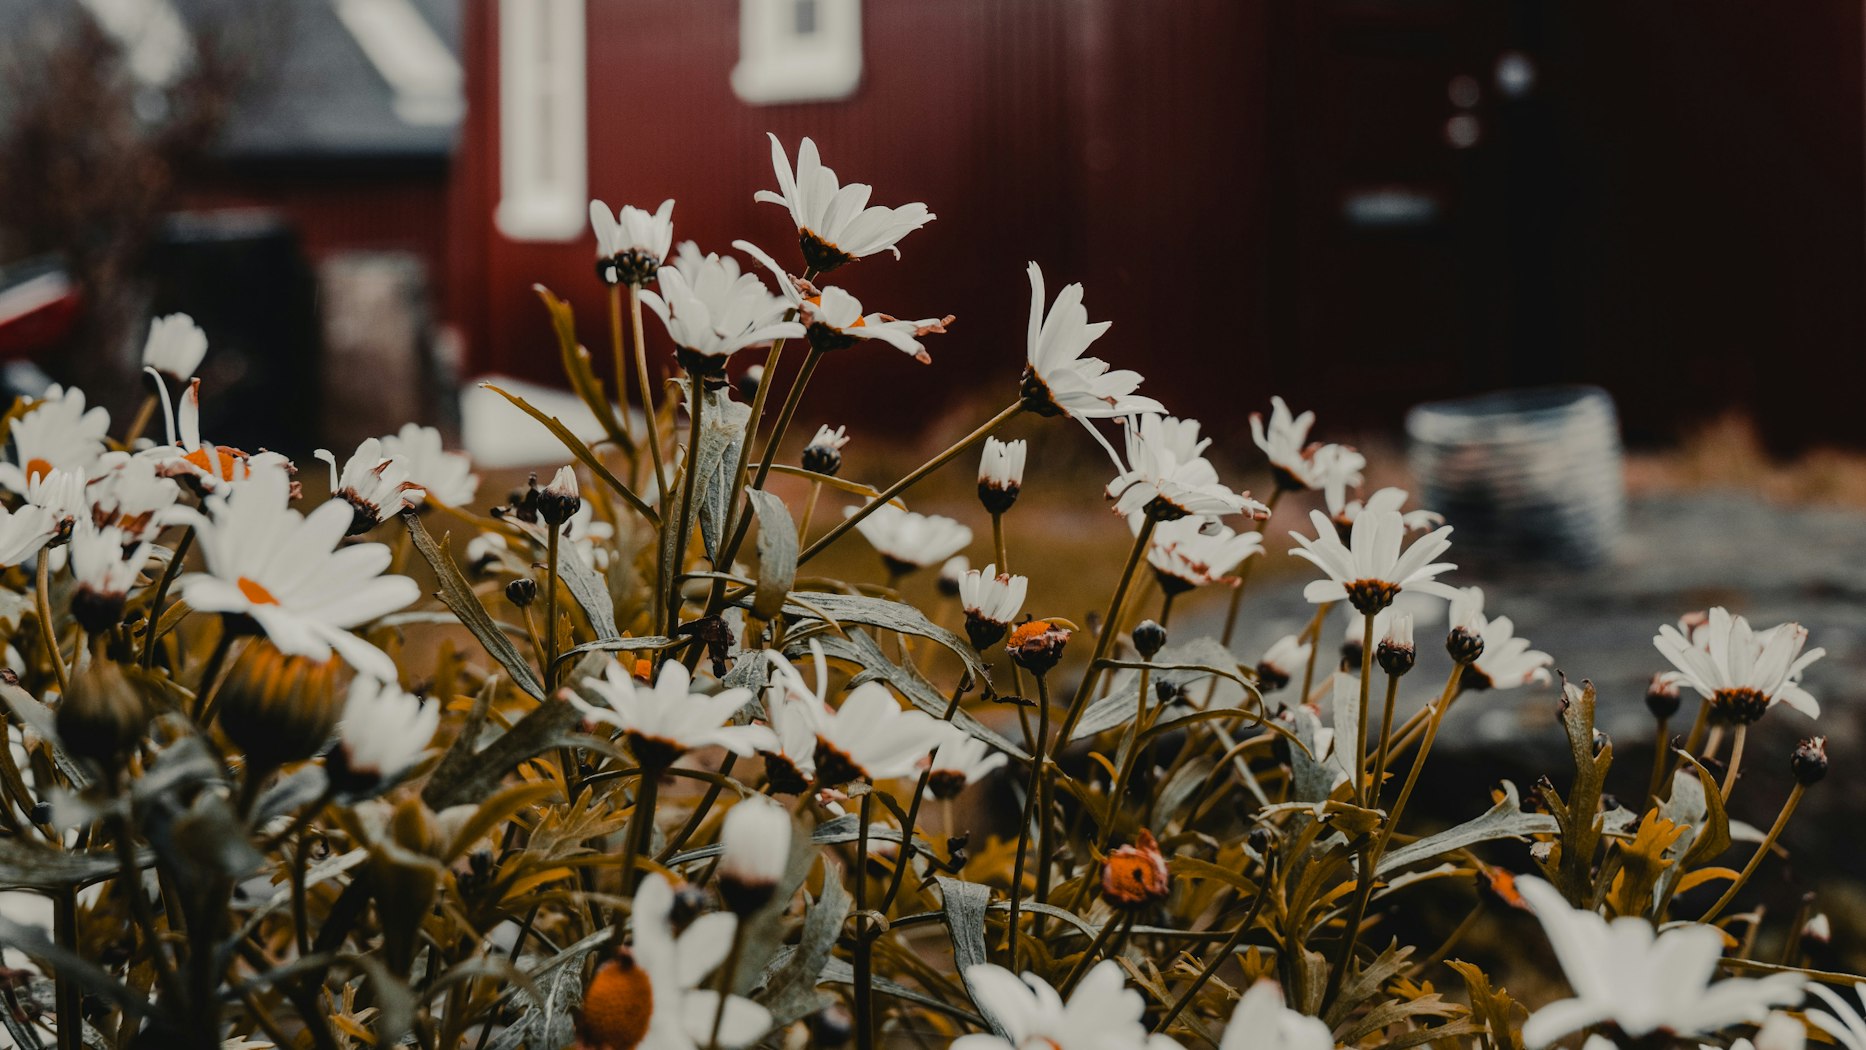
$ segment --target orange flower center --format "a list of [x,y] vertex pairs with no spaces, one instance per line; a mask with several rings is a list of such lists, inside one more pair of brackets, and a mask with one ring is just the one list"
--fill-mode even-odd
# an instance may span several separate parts
[[32,458],[26,465],[25,473],[29,481],[35,481],[48,474],[54,469],[52,464],[44,458]]
[[237,473],[244,464],[244,456],[235,450],[208,444],[186,454],[183,458],[202,471],[216,476],[225,481],[233,481],[245,475]]
[[262,585],[252,579],[242,576],[238,580],[236,585],[242,594],[252,603],[258,605],[279,605],[278,599]]
[[646,973],[625,949],[616,957],[603,963],[592,978],[586,991],[582,1011],[577,1023],[581,1044],[593,1050],[634,1050],[645,1036],[653,1010],[653,990]]

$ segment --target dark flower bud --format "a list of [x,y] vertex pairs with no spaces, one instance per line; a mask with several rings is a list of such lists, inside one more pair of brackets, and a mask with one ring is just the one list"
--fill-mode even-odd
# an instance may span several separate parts
[[1484,638],[1461,625],[1451,630],[1447,636],[1446,645],[1447,652],[1455,662],[1461,665],[1469,665],[1475,663],[1482,656],[1485,647]]
[[843,463],[842,450],[849,442],[845,427],[835,427],[821,426],[801,456],[801,465],[807,471],[832,477],[838,474]]
[[1132,641],[1144,660],[1150,661],[1167,642],[1167,634],[1165,629],[1155,621],[1149,619],[1141,622],[1132,631]]
[[[538,491],[537,502],[538,514],[549,526],[560,527],[580,510],[582,505],[575,471],[572,467],[566,466],[559,469],[548,485]],[[532,486],[536,485],[534,476]]]
[[1798,783],[1805,786],[1817,783],[1826,775],[1829,763],[1825,748],[1825,737],[1816,737],[1804,741],[1796,748],[1791,758],[1791,769]]
[[1681,698],[1679,686],[1669,675],[1656,673],[1649,684],[1645,699],[1649,710],[1658,721],[1668,720],[1680,708]]
[[854,1033],[854,1020],[848,1008],[839,1003],[832,1003],[810,1015],[806,1020],[812,1050],[831,1050],[848,1045],[852,1041]]
[[1416,664],[1416,650],[1414,646],[1398,644],[1390,640],[1383,640],[1376,648],[1376,661],[1383,671],[1390,676],[1397,678],[1406,675]]
[[759,364],[752,364],[739,376],[738,387],[741,399],[749,403],[755,398],[763,383],[765,372],[764,366]]
[[536,599],[538,588],[535,580],[528,577],[515,579],[506,585],[505,592],[506,596],[511,603],[521,609],[529,607]]
[[98,658],[72,679],[70,688],[61,700],[56,715],[56,724],[61,743],[66,751],[92,762],[101,769],[113,774],[141,738],[148,721],[148,713],[141,692],[118,664]]

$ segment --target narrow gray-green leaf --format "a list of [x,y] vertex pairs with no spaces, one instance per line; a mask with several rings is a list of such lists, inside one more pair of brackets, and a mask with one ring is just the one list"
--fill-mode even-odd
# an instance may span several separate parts
[[577,544],[559,542],[558,575],[589,619],[599,641],[615,640],[621,635],[614,618],[613,601],[603,577],[584,558]]
[[551,700],[543,703],[484,749],[472,755],[472,760],[453,767],[445,763],[432,774],[422,792],[422,799],[435,811],[458,804],[484,798],[520,763],[551,747],[582,720],[581,712],[565,700]]
[[430,536],[415,513],[408,510],[401,515],[415,546],[435,572],[440,586],[440,598],[455,614],[494,659],[498,661],[521,689],[540,699],[545,695],[544,687],[530,665],[494,621],[448,552]]
[[773,1016],[774,1027],[783,1027],[820,1008],[821,998],[817,986],[853,906],[852,898],[844,887],[841,868],[826,861],[823,893],[807,913],[796,950],[788,954],[775,970],[765,975],[763,1001]]
[[952,944],[954,966],[972,999],[994,1034],[1008,1036],[1006,1028],[994,1014],[984,1006],[971,975],[971,967],[989,962],[985,941],[985,916],[990,904],[990,890],[986,886],[943,876],[935,876],[941,894],[944,919]]
[[[887,659],[873,639],[864,632],[857,630],[842,636],[824,636],[816,639],[826,656],[858,664],[864,669],[851,680],[852,686],[871,680],[881,681],[903,695],[917,708],[936,717],[945,717],[951,698],[942,695],[914,669],[900,666]],[[954,714],[952,723],[977,739],[1020,760],[1028,760],[1028,753],[1019,745],[986,726],[971,714],[961,710]],[[792,651],[793,658],[801,658],[802,652]]]
[[1517,788],[1512,782],[1503,781],[1504,797],[1485,813],[1470,821],[1388,853],[1380,862],[1376,873],[1384,875],[1401,870],[1411,864],[1430,859],[1483,842],[1505,839],[1524,839],[1533,835],[1556,833],[1559,829],[1556,819],[1548,814],[1523,813]]
[[[952,651],[981,682],[988,678],[987,668],[975,650],[956,634],[935,624],[912,605],[867,596],[814,591],[793,593],[782,609],[783,614],[796,619],[814,619],[826,616],[838,623],[854,623],[926,638]],[[747,599],[741,598],[739,604],[747,604]]]
[[758,522],[757,554],[759,559],[758,580],[751,607],[753,614],[760,619],[768,620],[776,616],[795,583],[799,545],[796,529],[786,505],[775,494],[759,489],[748,489],[747,495]]

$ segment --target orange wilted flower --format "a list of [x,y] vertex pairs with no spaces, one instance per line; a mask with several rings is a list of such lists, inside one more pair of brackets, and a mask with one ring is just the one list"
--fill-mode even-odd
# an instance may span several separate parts
[[1151,831],[1142,828],[1133,844],[1120,847],[1112,851],[1104,864],[1102,874],[1102,891],[1112,905],[1119,908],[1136,909],[1165,900],[1169,890],[1166,862]]
[[1050,621],[1044,620],[1029,620],[1015,627],[1006,643],[1006,650],[1020,666],[1037,674],[1046,673],[1059,662],[1071,632]]

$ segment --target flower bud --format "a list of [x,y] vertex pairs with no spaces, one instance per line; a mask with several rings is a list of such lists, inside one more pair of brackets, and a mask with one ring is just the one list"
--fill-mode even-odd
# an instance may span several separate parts
[[101,769],[113,773],[141,738],[148,721],[148,713],[141,692],[116,662],[98,659],[74,676],[56,711],[56,727],[64,750],[92,762]]
[[1007,652],[1020,667],[1039,675],[1047,673],[1060,661],[1071,632],[1046,620],[1028,620],[1014,629],[1006,643]]
[[341,663],[336,656],[324,661],[284,654],[268,639],[262,637],[252,640],[231,667],[218,691],[219,723],[227,735],[245,753],[251,766],[273,767],[316,755],[330,738],[340,716],[334,680]]
[[528,577],[522,577],[509,582],[505,589],[505,595],[512,604],[521,609],[529,607],[534,601],[537,595],[538,588],[535,580]]
[[1798,783],[1804,786],[1811,786],[1824,778],[1828,769],[1828,759],[1825,749],[1825,737],[1817,737],[1803,741],[1791,755],[1791,768],[1794,776]]
[[1681,695],[1678,683],[1668,674],[1661,673],[1654,675],[1649,684],[1645,699],[1647,707],[1658,721],[1667,721],[1680,707]]
[[[560,468],[546,487],[539,491],[537,502],[538,514],[549,526],[560,527],[581,509],[582,503],[579,493],[577,476],[573,467],[565,466]],[[535,476],[532,483],[535,488]]]
[[1413,619],[1410,614],[1400,613],[1392,616],[1384,636],[1378,642],[1375,655],[1376,661],[1385,673],[1393,677],[1401,677],[1412,669],[1416,661],[1416,650],[1413,637]]
[[359,796],[389,786],[418,761],[432,739],[440,718],[440,705],[402,691],[395,683],[381,683],[361,675],[352,680],[347,694],[336,743],[326,757],[325,765],[330,788],[340,796]]
[[1151,661],[1166,643],[1167,634],[1164,628],[1154,620],[1148,619],[1135,626],[1131,635],[1135,647],[1144,660]]
[[1799,942],[1801,951],[1805,954],[1816,955],[1828,948],[1832,940],[1832,928],[1830,919],[1822,912],[1816,911],[1806,921],[1799,932]]
[[1275,692],[1288,686],[1295,673],[1306,665],[1312,648],[1310,644],[1302,642],[1294,635],[1286,635],[1271,646],[1256,666],[1259,689],[1263,692]]
[[982,651],[1003,639],[1011,623],[1021,610],[1027,594],[1028,581],[1025,577],[998,573],[995,565],[988,565],[982,570],[967,570],[958,579],[958,594],[966,617],[965,628],[974,648]]
[[750,916],[769,902],[785,872],[788,863],[792,827],[790,817],[781,806],[752,797],[737,804],[726,815],[720,830],[721,852],[718,873],[721,896],[732,911],[742,918]]
[[1001,515],[1012,507],[1020,494],[1027,452],[1027,444],[1023,439],[1005,442],[995,438],[987,438],[982,452],[977,485],[978,498],[989,514]]
[[579,1046],[598,1047],[637,1047],[645,1038],[654,1008],[654,995],[649,976],[628,948],[618,947],[598,965],[587,986],[575,1024]]
[[840,1003],[836,1002],[822,1008],[809,1016],[806,1020],[812,1050],[831,1050],[848,1045],[852,1041],[854,1033],[854,1022],[850,1011]]
[[1103,866],[1101,883],[1104,897],[1116,908],[1133,910],[1164,901],[1170,891],[1166,862],[1151,832],[1143,827],[1133,844],[1117,848],[1111,852]]
[[766,368],[760,364],[751,364],[739,377],[738,386],[741,399],[749,403],[755,398],[763,383]]
[[956,598],[961,597],[964,585],[963,580],[970,571],[969,560],[963,555],[953,555],[942,564],[936,583],[939,593],[945,598]]
[[812,440],[802,453],[801,464],[805,470],[832,477],[838,474],[842,465],[842,450],[850,440],[844,427],[831,428],[827,426],[820,426]]
[[1446,644],[1447,651],[1455,663],[1468,666],[1481,658],[1485,645],[1483,637],[1466,627],[1460,626],[1452,629],[1447,635]]

